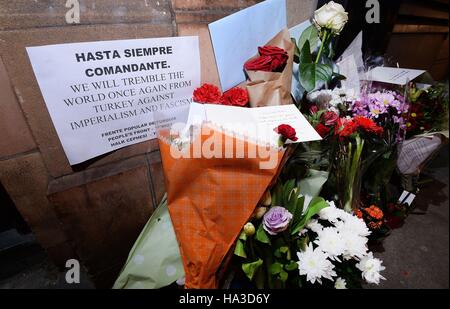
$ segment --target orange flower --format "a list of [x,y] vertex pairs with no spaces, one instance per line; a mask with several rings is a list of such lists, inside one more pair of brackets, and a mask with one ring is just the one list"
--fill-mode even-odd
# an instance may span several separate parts
[[371,207],[365,209],[368,215],[373,218],[379,220],[381,220],[382,219],[384,215],[381,209],[378,207],[374,205],[369,206]]
[[370,229],[375,230],[381,228],[382,224],[382,221],[377,221],[379,222],[370,222],[367,224]]
[[361,210],[357,209],[355,211],[355,215],[359,218],[361,219],[363,216],[363,214]]

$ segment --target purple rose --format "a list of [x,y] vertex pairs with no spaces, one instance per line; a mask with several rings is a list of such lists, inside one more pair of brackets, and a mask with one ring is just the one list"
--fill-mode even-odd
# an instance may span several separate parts
[[289,223],[292,218],[292,214],[286,209],[282,207],[278,206],[274,206],[269,209],[266,213],[263,218],[263,227],[270,235],[275,235],[287,229]]

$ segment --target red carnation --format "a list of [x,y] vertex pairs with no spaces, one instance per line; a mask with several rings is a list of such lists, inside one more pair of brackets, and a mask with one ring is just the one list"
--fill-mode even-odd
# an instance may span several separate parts
[[248,93],[246,89],[235,87],[225,92],[220,99],[220,103],[224,105],[240,106],[243,107],[247,105],[249,101]]
[[330,133],[330,128],[321,123],[320,123],[316,125],[315,129],[319,135],[323,138]]
[[356,131],[357,127],[356,123],[352,120],[354,119],[339,118],[336,123],[335,128],[335,134],[339,136],[341,140],[342,139],[351,135]]
[[289,139],[293,141],[297,141],[298,139],[296,136],[296,132],[294,128],[291,126],[287,124],[282,124],[275,128],[274,131],[279,134],[286,139]]
[[339,118],[339,117],[335,112],[331,111],[326,111],[328,112],[323,113],[320,118],[323,123],[328,126],[332,126],[336,123]]
[[216,103],[216,104],[220,102],[221,94],[221,93],[218,87],[214,85],[205,83],[200,87],[195,89],[193,93],[193,98],[195,102],[202,103]]
[[383,134],[383,128],[379,126],[372,120],[368,118],[361,116],[355,116],[354,121],[357,125],[360,128],[369,133],[371,133],[379,135]]

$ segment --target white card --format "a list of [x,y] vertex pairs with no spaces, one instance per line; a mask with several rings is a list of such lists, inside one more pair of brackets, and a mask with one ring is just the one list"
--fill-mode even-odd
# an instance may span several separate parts
[[410,206],[415,198],[416,195],[407,191],[403,191],[399,199],[399,202],[408,204]]
[[393,84],[402,85],[406,85],[410,81],[411,81],[425,72],[425,70],[410,69],[390,67],[376,67],[368,72],[367,72],[366,76],[366,80],[375,81]]
[[291,126],[296,130],[297,142],[305,142],[318,140],[322,139],[294,104],[251,108],[229,106],[210,104],[191,103],[187,126],[186,127],[204,122],[209,122],[216,126],[222,127],[238,135],[248,136],[249,138],[274,145],[278,143],[279,135],[273,130],[281,124],[287,124]]

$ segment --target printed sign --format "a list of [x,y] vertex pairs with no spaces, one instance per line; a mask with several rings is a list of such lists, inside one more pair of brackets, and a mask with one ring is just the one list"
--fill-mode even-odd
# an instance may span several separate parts
[[152,139],[156,137],[156,126],[160,127],[169,126],[175,122],[185,121],[194,89],[200,85],[200,66],[198,37],[172,37],[162,38],[92,42],[52,45],[26,48],[48,110],[70,164],[77,164],[107,152],[130,145]]

